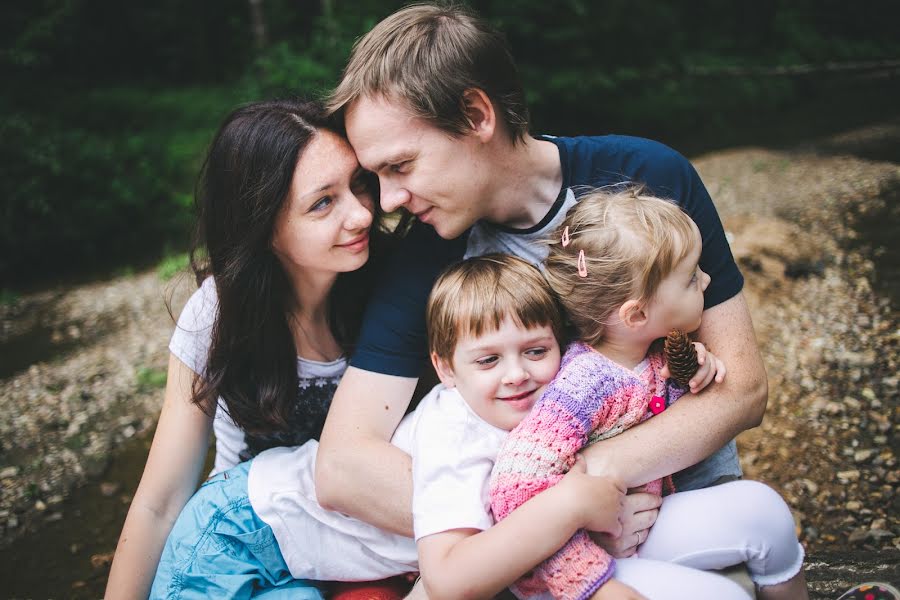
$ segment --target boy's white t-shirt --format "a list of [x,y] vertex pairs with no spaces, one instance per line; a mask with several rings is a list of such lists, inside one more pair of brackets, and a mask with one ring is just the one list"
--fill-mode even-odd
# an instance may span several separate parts
[[[317,442],[311,441],[297,448],[277,448],[260,453],[251,464],[248,482],[251,505],[261,519],[272,528],[290,572],[296,578],[327,580],[372,580],[418,570],[416,546],[412,539],[383,531],[363,522],[340,513],[323,509],[316,501],[314,475]],[[403,419],[392,438],[392,443],[413,456],[413,514],[416,539],[446,530],[463,528],[486,529],[492,525],[488,492],[489,478],[495,457],[507,432],[491,426],[475,415],[456,390],[437,385],[420,403],[416,410]]]

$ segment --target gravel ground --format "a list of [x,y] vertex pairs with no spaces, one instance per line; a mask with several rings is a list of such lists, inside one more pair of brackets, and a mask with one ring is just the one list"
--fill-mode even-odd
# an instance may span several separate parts
[[[893,428],[898,415],[898,371],[900,332],[897,308],[880,286],[873,258],[881,251],[861,244],[858,224],[882,221],[896,230],[900,165],[872,162],[834,153],[873,138],[898,137],[895,125],[845,135],[790,152],[743,148],[700,157],[693,160],[718,206],[735,254],[747,280],[745,289],[769,375],[769,406],[763,425],[740,436],[739,443],[746,476],[769,483],[783,494],[792,508],[802,540],[810,555],[855,551],[890,557],[894,579],[900,578],[896,551],[900,550],[897,442]],[[75,486],[98,481],[111,456],[128,438],[145,435],[153,428],[161,403],[168,340],[173,324],[165,304],[168,296],[176,314],[192,286],[189,276],[165,283],[152,271],[102,282],[26,295],[0,305],[0,347],[4,361],[27,362],[28,351],[41,359],[0,381],[0,546],[9,545],[46,521],[63,518],[56,508]],[[818,587],[819,597],[834,590]],[[856,578],[852,571],[845,576],[848,584]]]

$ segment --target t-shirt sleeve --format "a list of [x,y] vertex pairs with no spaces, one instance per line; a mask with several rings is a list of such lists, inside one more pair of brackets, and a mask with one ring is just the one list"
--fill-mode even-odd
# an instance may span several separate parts
[[697,224],[702,238],[702,250],[699,267],[711,277],[711,282],[705,292],[705,308],[709,308],[731,298],[741,291],[744,280],[731,252],[720,217],[706,188],[695,169],[686,158],[674,150],[660,143],[641,139],[642,155],[640,165],[636,165],[634,179],[646,184],[654,194],[677,202]]
[[417,541],[425,536],[456,529],[471,529],[484,530],[494,524],[490,513],[489,482],[497,447],[492,447],[490,436],[468,426],[460,408],[460,414],[449,417],[445,411],[434,415],[423,415],[418,424],[412,453],[413,471],[413,505],[414,536]]
[[434,281],[446,266],[462,258],[465,250],[465,236],[452,240],[444,240],[437,235],[432,227],[417,222],[400,242],[385,266],[382,276],[367,306],[357,346],[350,362],[352,366],[372,372],[405,377],[418,377],[427,359],[427,338],[425,324],[425,307]]
[[202,284],[199,289],[194,292],[185,305],[179,317],[169,345],[169,350],[194,372],[202,375],[205,370],[211,342],[212,329],[217,313],[217,301],[216,290],[213,278],[209,277]]

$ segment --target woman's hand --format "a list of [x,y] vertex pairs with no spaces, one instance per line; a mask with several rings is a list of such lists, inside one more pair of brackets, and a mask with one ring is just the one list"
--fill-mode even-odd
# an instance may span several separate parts
[[629,586],[615,579],[610,579],[597,590],[592,596],[592,600],[648,600],[647,598]]
[[638,546],[646,540],[650,529],[658,517],[658,510],[662,500],[660,496],[644,492],[644,487],[630,489],[623,502],[621,519],[622,533],[618,537],[606,533],[590,531],[591,539],[615,558],[625,558],[634,555]]
[[582,522],[582,527],[590,531],[605,532],[613,536],[621,536],[622,526],[620,521],[625,495],[625,488],[620,482],[608,477],[600,477],[588,475],[584,458],[577,454],[576,462],[560,482],[559,486],[565,486],[570,490]]

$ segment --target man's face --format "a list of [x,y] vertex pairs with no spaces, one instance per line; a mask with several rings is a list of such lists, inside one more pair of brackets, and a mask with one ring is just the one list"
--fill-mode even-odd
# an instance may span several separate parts
[[346,112],[345,123],[348,137],[361,165],[378,176],[380,187],[380,203],[386,213],[402,207],[422,221],[431,225],[442,238],[451,239],[458,237],[484,215],[485,204],[481,191],[484,187],[484,170],[479,159],[480,144],[474,135],[452,136],[420,118],[414,117],[404,106],[380,96],[375,98],[365,97],[353,103]]

